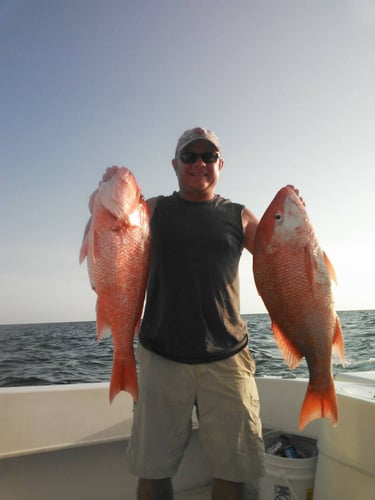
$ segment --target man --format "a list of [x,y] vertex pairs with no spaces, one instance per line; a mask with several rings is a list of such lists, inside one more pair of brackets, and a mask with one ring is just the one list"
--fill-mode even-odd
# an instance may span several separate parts
[[263,470],[263,447],[257,390],[254,379],[255,365],[247,346],[248,341],[246,325],[240,316],[238,266],[243,247],[252,252],[257,219],[247,208],[216,195],[215,191],[224,163],[218,138],[213,132],[203,128],[194,128],[185,132],[178,141],[172,164],[178,180],[179,191],[169,196],[148,199],[151,221],[152,247],[151,265],[144,316],[139,336],[140,394],[135,409],[134,420],[129,450],[130,470],[139,476],[138,500],[173,499],[171,479],[176,473],[191,435],[191,415],[195,404],[198,412],[200,440],[213,474],[212,499],[243,499],[245,481],[261,475]]

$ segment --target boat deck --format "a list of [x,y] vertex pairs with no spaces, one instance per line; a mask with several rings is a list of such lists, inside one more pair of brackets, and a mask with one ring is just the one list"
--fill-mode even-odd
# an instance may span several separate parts
[[[211,500],[211,488],[209,484],[208,486],[197,488],[193,490],[183,492],[179,492],[175,493],[174,498],[176,500]],[[253,489],[249,486],[246,490],[245,500],[258,500],[258,496],[257,491]]]
[[[0,500],[24,500],[26,490],[28,500],[39,500],[43,498],[49,498],[52,491],[54,500],[115,500],[123,499],[130,500],[136,497],[137,478],[128,473],[126,456],[127,440],[121,440],[107,443],[77,447],[14,457],[2,461],[0,471]],[[182,464],[181,470],[174,480],[175,487],[175,500],[207,500],[211,498],[211,488],[208,475],[203,472],[202,476],[192,469],[192,464],[188,458],[188,464]],[[254,500],[258,498],[256,491],[249,485],[247,489],[246,500]],[[193,435],[193,448],[189,453],[195,453],[195,447],[198,442],[197,435]],[[197,453],[198,469],[202,472],[202,464]],[[18,474],[22,469],[22,481]],[[195,481],[196,487],[190,487]]]
[[211,490],[210,486],[205,486],[207,487],[198,488],[193,491],[180,492],[175,494],[174,496],[175,500],[210,500],[211,496],[210,497]]

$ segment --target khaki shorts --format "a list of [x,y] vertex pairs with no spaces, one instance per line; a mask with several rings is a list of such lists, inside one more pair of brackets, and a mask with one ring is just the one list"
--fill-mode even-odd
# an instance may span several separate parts
[[264,449],[259,411],[258,393],[254,378],[255,364],[248,349],[244,349],[239,353],[225,360],[203,364],[183,364],[166,359],[139,346],[137,352],[140,368],[139,399],[135,407],[133,427],[128,453],[131,472],[140,477],[148,479],[159,479],[173,477],[177,471],[192,432],[192,410],[196,402],[199,415],[199,438],[204,453],[211,466],[213,477],[236,482],[244,482],[263,475]]

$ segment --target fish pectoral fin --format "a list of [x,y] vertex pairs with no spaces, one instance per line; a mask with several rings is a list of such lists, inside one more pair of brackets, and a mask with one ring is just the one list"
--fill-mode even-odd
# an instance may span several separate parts
[[[310,246],[306,245],[304,249],[305,266],[307,278],[309,282],[314,283],[315,280],[314,275],[317,266],[316,257],[313,252]],[[325,252],[323,250],[322,254],[323,260],[328,272],[329,278],[337,285],[337,279],[334,267],[333,266]]]
[[336,284],[337,286],[337,279],[334,267],[333,266],[325,252],[323,252],[323,257],[330,277],[332,281],[334,281]]
[[313,254],[312,253],[311,246],[307,244],[304,247],[304,254],[305,268],[307,279],[309,283],[314,283],[314,267],[316,266],[315,262],[315,258]]
[[315,389],[310,380],[300,414],[299,425],[300,431],[313,420],[325,417],[331,420],[334,426],[337,426],[338,416],[338,412],[336,394],[333,380],[332,377],[329,386],[324,391]]
[[103,302],[98,296],[96,307],[96,314],[97,318],[96,321],[97,341],[98,343],[104,338],[111,334],[111,330],[109,321],[108,321]]
[[95,264],[97,259],[99,246],[98,237],[99,239],[97,231],[94,230],[93,232],[92,249],[92,259]]
[[271,328],[280,350],[289,368],[292,369],[296,368],[300,363],[303,356],[301,354],[295,346],[291,342],[284,333],[274,321],[272,321]]
[[79,255],[79,262],[81,265],[83,261],[84,261],[88,254],[88,243],[87,238],[85,238],[82,243],[82,244]]
[[79,257],[79,261],[81,265],[82,263],[86,257],[87,257],[88,253],[89,240],[88,235],[91,222],[91,216],[89,220],[87,223],[85,228],[84,235],[81,247]]
[[345,359],[344,346],[344,342],[341,325],[339,317],[336,314],[336,325],[333,342],[333,348],[335,352],[338,356],[341,362],[343,367],[345,367]]

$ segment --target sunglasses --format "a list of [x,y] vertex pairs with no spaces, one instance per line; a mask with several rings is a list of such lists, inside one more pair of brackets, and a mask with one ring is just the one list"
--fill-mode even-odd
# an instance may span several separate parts
[[180,158],[182,162],[187,164],[191,164],[195,163],[200,157],[202,159],[204,163],[208,164],[209,163],[215,163],[219,158],[219,153],[215,152],[205,152],[201,153],[189,152],[185,152],[181,153]]

